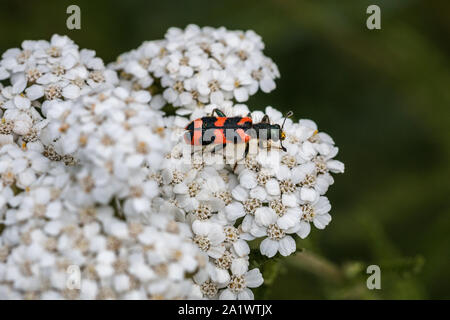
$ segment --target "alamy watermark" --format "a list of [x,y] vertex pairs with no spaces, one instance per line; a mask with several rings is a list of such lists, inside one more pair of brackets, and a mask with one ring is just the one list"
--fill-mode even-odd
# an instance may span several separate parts
[[67,275],[66,280],[66,285],[67,289],[72,290],[79,290],[81,287],[81,272],[79,266],[75,265],[69,265],[66,271]]
[[377,5],[371,5],[367,7],[366,13],[371,15],[367,18],[366,23],[366,25],[369,30],[380,29],[381,29],[381,10],[379,6]]
[[381,289],[381,270],[379,266],[377,265],[369,265],[366,270],[366,273],[371,275],[367,278],[366,284],[368,289],[370,290],[377,289]]
[[71,15],[66,19],[66,25],[69,30],[72,30],[77,29],[77,30],[81,29],[81,10],[79,6],[75,5],[71,5],[67,7],[66,12],[66,13]]
[[[279,150],[283,148],[279,137],[275,137],[271,131],[266,129],[257,129],[251,128],[246,130],[238,129],[207,129],[197,128],[190,131],[185,130],[178,156],[187,164],[194,163],[233,165],[238,164],[243,164],[247,158],[256,156],[267,159],[275,166],[280,164],[281,152],[270,152],[274,150]],[[177,133],[173,133],[172,138],[175,144],[181,140]]]

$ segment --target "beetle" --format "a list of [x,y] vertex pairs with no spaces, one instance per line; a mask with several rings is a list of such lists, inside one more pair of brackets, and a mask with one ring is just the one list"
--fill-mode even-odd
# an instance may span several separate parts
[[[281,127],[279,124],[271,124],[268,115],[264,115],[260,123],[254,123],[249,113],[246,117],[227,117],[223,112],[218,109],[214,109],[211,116],[204,117],[191,121],[185,128],[186,131],[184,137],[186,143],[196,146],[204,146],[212,144],[221,146],[222,148],[229,144],[246,143],[244,157],[246,157],[249,151],[249,141],[252,139],[257,139],[260,141],[280,141],[280,149],[287,151],[282,142],[286,136],[283,129],[286,119],[293,115],[292,111],[287,113]],[[217,113],[217,117],[213,115]]]

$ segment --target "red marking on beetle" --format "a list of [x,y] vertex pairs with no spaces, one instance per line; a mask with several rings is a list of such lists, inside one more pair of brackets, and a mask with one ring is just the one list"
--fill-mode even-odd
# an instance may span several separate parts
[[203,124],[203,120],[199,119],[195,119],[197,120],[194,120],[194,129],[201,129]]
[[248,117],[244,117],[236,124],[240,126],[243,125],[248,122],[252,123],[252,119]]
[[242,129],[237,129],[236,132],[239,136],[241,140],[240,142],[245,142],[245,143],[249,141],[251,137],[245,133],[246,132]]
[[218,117],[215,119],[217,119],[214,124],[217,127],[223,127],[225,123],[225,121],[228,119],[225,117]]
[[214,131],[215,141],[214,139],[214,144],[223,144],[227,142],[226,139],[223,129],[215,129]]
[[198,120],[194,120],[194,128],[193,133],[192,140],[190,143],[193,145],[202,145],[202,129],[203,121],[200,119],[196,119]]

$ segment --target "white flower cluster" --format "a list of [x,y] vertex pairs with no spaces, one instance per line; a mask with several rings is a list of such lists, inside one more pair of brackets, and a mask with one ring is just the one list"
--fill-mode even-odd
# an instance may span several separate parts
[[116,85],[118,81],[116,73],[112,70],[106,69],[102,60],[95,56],[95,51],[84,49],[80,50],[74,42],[66,36],[53,35],[50,41],[24,41],[21,48],[12,48],[3,53],[0,63],[0,81],[4,83],[4,87],[0,85],[0,109],[2,117],[0,128],[0,145],[16,141],[25,147],[26,143],[36,141],[39,132],[47,123],[41,112],[41,108],[45,108],[50,101],[73,100],[95,89]]
[[[276,88],[274,80],[280,76],[278,69],[271,59],[263,55],[264,45],[259,35],[252,31],[230,31],[223,27],[217,29],[209,27],[201,28],[195,25],[189,25],[184,30],[177,28],[168,29],[164,40],[144,42],[140,47],[119,57],[113,67],[123,73],[123,77],[136,88],[149,88],[157,78],[163,90],[163,98],[174,107],[183,107],[177,111],[181,114],[188,114],[194,109],[210,103],[221,104],[225,101],[234,100],[238,102],[243,102],[260,89],[264,92],[269,92]],[[158,97],[159,107],[165,103]]]
[[[252,260],[255,249],[268,258],[278,255],[287,256],[296,252],[296,239],[306,238],[312,225],[321,230],[330,222],[330,204],[325,194],[333,181],[331,173],[344,172],[344,164],[334,159],[338,150],[330,136],[317,130],[316,124],[311,120],[286,121],[284,126],[286,151],[277,148],[278,141],[255,146],[256,139],[251,140],[251,150],[245,158],[233,156],[229,163],[220,155],[212,158],[191,156],[191,146],[181,141],[187,124],[193,120],[210,114],[214,108],[219,108],[228,116],[247,116],[249,110],[246,105],[234,103],[245,101],[259,89],[267,93],[275,88],[274,78],[280,77],[276,65],[262,53],[264,46],[260,37],[251,31],[243,32],[190,25],[184,30],[171,28],[163,40],[146,42],[138,49],[122,55],[108,69],[90,50],[81,50],[67,37],[53,36],[51,41],[25,41],[20,49],[11,49],[4,53],[0,65],[0,108],[3,116],[0,125],[0,299],[216,299],[254,299],[253,289],[264,284],[263,276]],[[268,106],[265,111],[272,124],[283,124],[282,113]],[[167,116],[159,109],[167,103],[177,108],[177,116]],[[260,122],[265,113],[255,110],[249,115],[255,124]],[[203,155],[215,152],[204,150]]]
[[[310,223],[319,229],[324,229],[331,220],[330,210],[331,206],[325,195],[329,187],[334,181],[330,173],[340,173],[344,171],[344,165],[339,161],[333,159],[338,150],[330,136],[322,132],[318,132],[316,124],[310,120],[301,120],[295,123],[288,119],[284,127],[286,138],[284,142],[287,153],[272,145],[269,150],[256,150],[235,166],[222,161],[208,161],[209,157],[186,157],[186,143],[181,143],[174,148],[162,171],[162,188],[163,196],[170,199],[172,203],[184,212],[195,234],[194,241],[200,249],[209,254],[211,266],[203,276],[201,288],[204,295],[208,297],[235,298],[252,298],[252,292],[246,288],[259,286],[262,282],[262,278],[258,270],[251,270],[252,280],[244,281],[251,255],[248,242],[261,238],[260,253],[272,259],[278,252],[283,256],[288,256],[296,251],[295,235],[302,239],[306,238],[311,231]],[[280,112],[268,106],[265,111],[273,123],[282,124],[283,118]],[[242,104],[225,112],[230,116],[245,116],[249,111]],[[250,114],[253,121],[259,122],[265,113],[257,111]]]
[[[53,36],[51,43],[40,41],[24,41],[23,50],[11,49],[3,55],[1,74],[7,88],[2,86],[1,107],[6,110],[1,123],[3,138],[0,150],[0,173],[1,177],[0,214],[2,232],[0,239],[0,298],[40,298],[44,299],[65,298],[99,299],[114,298],[134,299],[163,298],[167,299],[200,297],[199,291],[187,274],[194,273],[208,261],[192,241],[192,232],[188,224],[177,222],[157,199],[159,192],[155,174],[170,147],[170,136],[165,130],[165,120],[160,112],[148,107],[151,97],[149,92],[128,90],[117,86],[115,72],[104,68],[103,62],[90,51],[81,50],[66,37]],[[29,129],[20,131],[20,117],[11,117],[13,113],[28,117],[40,126],[31,139],[26,139]],[[74,266],[80,270],[79,290],[68,286],[68,270]],[[58,86],[60,94],[53,96],[45,95],[50,86]],[[31,70],[38,70],[40,75],[31,81]]]
[[59,102],[50,103],[45,111],[49,124],[42,130],[41,139],[45,144],[55,141],[54,146],[56,152],[64,156],[70,155],[79,162],[76,172],[76,177],[84,187],[85,192],[73,194],[73,198],[78,200],[77,205],[92,203],[108,204],[113,198],[120,202],[124,214],[130,217],[147,213],[150,209],[152,199],[158,195],[158,184],[153,178],[170,147],[170,135],[165,132],[164,126],[164,120],[160,112],[149,108],[148,103],[151,98],[148,92],[143,91],[131,92],[124,88],[119,87],[84,96],[77,101]]
[[[206,264],[206,260],[191,240],[191,230],[186,224],[177,222],[168,214],[151,214],[147,222],[125,221],[116,216],[113,207],[108,205],[77,205],[71,202],[71,196],[78,187],[71,179],[61,163],[53,162],[39,184],[35,184],[25,192],[20,193],[9,199],[4,221],[5,227],[0,240],[0,299],[157,299],[196,298],[200,297],[199,291],[185,275],[194,272]],[[71,288],[69,273],[72,267],[77,269],[80,281],[75,278]],[[18,153],[22,151],[16,148],[8,153]]]

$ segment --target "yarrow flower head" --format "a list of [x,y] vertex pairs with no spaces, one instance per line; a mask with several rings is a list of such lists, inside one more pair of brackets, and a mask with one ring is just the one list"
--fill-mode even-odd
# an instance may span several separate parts
[[[297,122],[287,119],[283,128],[286,137],[283,141],[286,151],[284,151],[272,141],[267,141],[261,146],[254,144],[245,158],[228,163],[221,158],[214,157],[212,162],[207,156],[210,152],[206,151],[198,158],[190,145],[183,141],[174,147],[162,169],[162,188],[164,196],[169,198],[181,211],[186,220],[192,221],[192,227],[195,234],[194,242],[210,256],[211,267],[207,268],[207,276],[203,275],[199,281],[205,295],[218,295],[225,298],[240,297],[232,283],[240,284],[244,287],[242,277],[233,272],[232,265],[237,266],[251,259],[250,245],[253,240],[261,238],[260,250],[262,254],[270,258],[279,253],[284,257],[296,252],[296,237],[303,239],[310,233],[310,223],[322,230],[331,220],[330,212],[331,206],[325,194],[334,181],[330,173],[344,172],[343,163],[333,159],[338,150],[333,141],[327,134],[319,132],[315,123],[309,120],[301,120]],[[285,120],[280,112],[268,106],[264,112],[256,111],[249,115],[255,123],[261,121],[265,113],[273,123],[282,125]],[[248,113],[248,107],[239,105],[225,109],[227,116],[242,116]],[[195,109],[195,117],[207,116],[212,105],[200,111]],[[180,126],[185,126],[187,121],[177,121]],[[224,147],[234,149],[234,144]],[[173,127],[173,132],[182,132]],[[246,298],[252,295],[246,291]]]
[[20,96],[25,99],[16,99],[10,102],[11,106],[22,108],[29,106],[29,102],[43,98],[47,100],[61,99],[72,100],[94,88],[107,84],[115,84],[117,77],[114,71],[106,69],[102,60],[95,56],[95,51],[84,49],[80,50],[72,40],[66,36],[53,35],[50,41],[24,41],[21,48],[10,49],[3,53],[0,63],[0,80],[9,80],[11,86],[4,89],[3,94],[8,98]]
[[52,145],[58,154],[65,156],[69,155],[75,159],[81,167],[76,169],[76,177],[84,187],[82,192],[78,194],[80,203],[91,202],[109,203],[115,196],[118,201],[124,201],[123,208],[125,214],[143,214],[150,210],[151,199],[158,195],[158,184],[154,175],[162,163],[164,154],[170,149],[170,135],[165,131],[164,122],[160,113],[148,107],[151,96],[147,91],[138,91],[132,92],[124,88],[119,87],[84,96],[77,101],[55,102],[49,104],[45,111],[50,123],[42,132],[41,139],[45,144]]
[[70,101],[101,87],[111,87],[117,84],[118,80],[116,73],[112,70],[106,69],[102,60],[95,56],[95,50],[81,49],[70,39],[66,36],[61,36],[54,34],[50,41],[23,41],[21,48],[12,48],[3,53],[0,63],[0,79],[5,85],[0,88],[0,108],[4,110],[3,119],[3,131],[15,134],[15,140],[19,139],[19,144],[35,141],[37,133],[48,123],[41,115],[40,109],[45,107],[51,101]]
[[264,92],[271,92],[275,87],[274,80],[280,76],[278,69],[271,59],[263,54],[264,45],[259,35],[252,31],[232,31],[222,27],[217,29],[209,27],[201,28],[195,25],[189,25],[184,29],[170,28],[166,34],[164,40],[145,42],[137,49],[120,56],[113,67],[121,72],[123,78],[137,88],[151,88],[156,79],[163,89],[163,96],[166,102],[176,107],[180,107],[179,113],[185,114],[200,106],[211,103],[220,104],[228,100],[243,102],[260,89]]
[[[331,205],[325,193],[334,182],[332,174],[344,172],[344,165],[335,159],[338,149],[329,135],[319,131],[315,122],[308,120],[291,121],[274,108],[251,112],[243,102],[258,91],[271,92],[280,73],[272,60],[263,54],[264,44],[256,33],[190,25],[184,29],[170,28],[162,40],[144,42],[139,48],[123,54],[107,68],[92,50],[81,49],[67,37],[55,35],[49,41],[24,41],[21,48],[7,50],[0,61],[0,299],[254,299],[253,289],[263,285],[264,264],[260,271],[260,253],[268,259],[277,255],[286,256],[296,253],[296,244],[308,236],[312,228],[323,229],[331,222]],[[203,117],[211,117],[220,112],[220,120],[214,119],[216,142],[203,147],[199,142],[204,134]],[[76,291],[67,285],[69,270],[78,270],[81,281]],[[274,132],[267,136],[250,133],[258,123]],[[236,142],[219,129],[229,129],[245,140]],[[196,126],[192,137],[187,134],[192,120]]]
[[[184,299],[201,297],[193,281],[185,276],[189,273],[194,273],[206,263],[204,256],[190,240],[191,234],[189,228],[167,216],[165,225],[126,222],[114,216],[112,208],[105,206],[72,209],[66,202],[34,203],[34,212],[43,212],[45,216],[36,216],[26,220],[15,218],[31,197],[38,198],[34,193],[44,194],[45,188],[40,187],[28,194],[19,207],[9,209],[6,229],[2,235],[0,246],[0,294],[0,298],[34,299]],[[82,280],[77,290],[67,287],[67,274],[74,266],[79,272]]]

